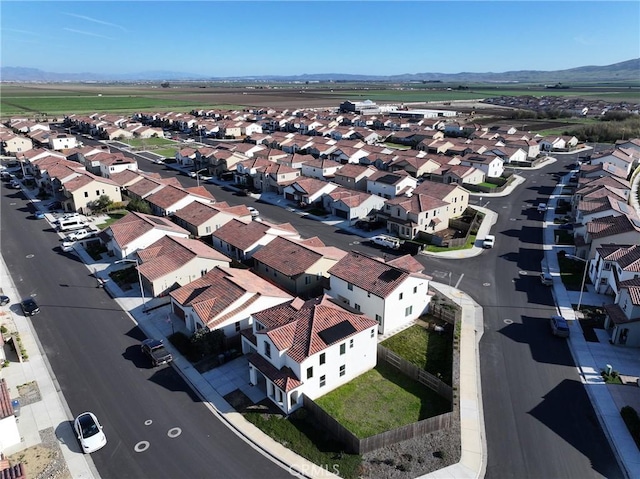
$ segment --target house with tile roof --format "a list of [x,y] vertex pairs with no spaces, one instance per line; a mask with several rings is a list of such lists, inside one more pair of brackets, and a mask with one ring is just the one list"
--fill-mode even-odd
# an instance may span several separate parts
[[136,212],[131,212],[113,223],[98,235],[111,254],[118,259],[128,258],[139,250],[150,246],[162,237],[167,235],[188,238],[190,233],[164,217],[159,217]]
[[580,180],[585,180],[582,182],[587,182],[592,179],[607,177],[615,177],[621,179],[626,179],[628,176],[627,170],[608,162],[592,164],[585,164],[581,165],[578,173]]
[[447,184],[454,183],[462,185],[466,184],[471,185],[476,185],[484,182],[486,177],[483,171],[471,166],[464,166],[459,164],[457,165],[444,165],[436,172],[432,173],[432,179],[435,180],[434,176],[440,177],[443,183]]
[[135,159],[127,157],[121,153],[117,153],[103,159],[99,159],[100,176],[107,178],[109,178],[114,174],[127,170],[138,171],[138,164]]
[[345,188],[352,190],[366,191],[367,183],[367,179],[378,171],[374,168],[375,167],[357,164],[347,164],[335,172],[335,175],[332,181],[337,184]]
[[501,176],[504,172],[504,160],[498,156],[485,153],[486,154],[478,155],[469,155],[460,159],[460,164],[464,166],[470,166],[480,170],[484,173],[487,178],[496,178]]
[[136,252],[139,262],[138,270],[140,274],[144,289],[150,293],[153,297],[166,295],[173,290],[203,276],[209,271],[217,266],[226,267],[230,266],[231,259],[202,242],[198,240],[173,236],[164,236],[147,247]]
[[336,172],[340,170],[343,166],[342,164],[332,160],[326,159],[318,159],[316,160],[310,161],[303,164],[301,170],[301,174],[306,177],[327,181],[331,179],[335,176]]
[[579,228],[574,231],[574,239],[576,251],[576,255],[586,259],[591,259],[595,257],[596,249],[604,244],[610,243],[625,244],[640,244],[640,220],[634,215],[611,215],[609,216],[596,218],[587,223],[583,228]]
[[269,161],[269,163],[256,168],[256,174],[253,178],[253,186],[261,192],[275,192],[282,195],[285,188],[295,182],[300,178],[300,170],[287,165]]
[[621,281],[619,285],[620,289],[618,293],[614,304],[604,304],[605,316],[605,321],[604,325],[605,329],[609,334],[611,344],[629,347],[640,347],[640,278],[635,278]]
[[387,171],[378,171],[367,178],[367,192],[385,198],[390,199],[409,194],[417,187],[417,180],[405,171],[400,170],[395,172]]
[[436,160],[433,155],[429,155],[419,156],[415,154],[401,154],[396,157],[389,166],[389,171],[405,171],[415,178],[418,178],[436,171],[440,168],[442,162]]
[[315,204],[321,203],[323,196],[338,188],[336,184],[313,178],[308,178],[304,177],[299,179],[283,189],[283,194],[286,199],[293,201],[303,206],[309,206]]
[[250,383],[264,390],[268,398],[286,414],[290,414],[303,405],[303,396],[316,399],[375,367],[377,360],[377,347],[376,322],[363,314],[345,309],[328,297],[324,297],[305,301],[297,298],[252,315],[252,330],[242,332],[242,351],[248,355]]
[[599,189],[591,191],[590,193],[582,195],[582,199],[578,203],[574,210],[575,219],[576,223],[584,225],[594,219],[612,215],[628,215],[637,216],[634,209],[620,191],[609,187],[604,187]]
[[170,185],[166,185],[154,193],[147,196],[144,199],[149,205],[153,214],[157,216],[167,216],[172,215],[178,210],[193,202],[197,202],[211,204],[215,203],[215,199],[208,190],[203,187],[193,188],[187,188],[177,187]]
[[251,213],[245,205],[230,206],[225,202],[218,202],[211,204],[205,203],[198,201],[194,201],[175,211],[172,218],[174,222],[191,233],[195,238],[210,237],[212,233],[233,219],[238,219],[245,223],[249,223],[252,219]]
[[332,215],[348,220],[354,223],[358,220],[366,217],[383,208],[385,203],[385,199],[375,195],[342,187],[338,187],[329,193],[323,196],[322,201],[324,210],[331,212]]
[[62,187],[60,192],[63,197],[60,200],[65,211],[70,211],[87,213],[91,211],[91,203],[103,196],[107,196],[112,201],[116,203],[122,202],[121,187],[109,179],[96,176],[88,172],[82,174],[77,174],[70,178],[68,177],[63,181],[61,181]]
[[252,314],[278,305],[293,299],[289,294],[246,269],[221,267],[215,267],[199,278],[169,293],[172,313],[185,322],[185,327],[192,333],[202,329],[223,331],[226,338],[237,336],[241,330],[252,326]]
[[260,276],[276,284],[293,295],[307,298],[320,295],[328,283],[328,270],[348,253],[338,248],[327,246],[317,237],[303,240],[297,240],[281,236],[275,238],[253,254],[253,271]]
[[630,279],[635,279],[640,278],[640,245],[604,244],[596,248],[595,258],[590,262],[588,273],[591,281],[597,293],[610,295],[616,297],[620,290],[619,286],[620,282]]
[[3,155],[12,156],[17,156],[29,150],[33,149],[34,145],[31,139],[22,135],[17,135],[11,132],[7,132],[0,135],[0,146]]
[[410,195],[387,200],[383,209],[377,216],[387,221],[387,231],[404,239],[413,239],[422,233],[431,235],[448,228],[450,220],[461,216],[468,207],[469,191],[454,183],[446,184],[429,181],[424,181]]
[[625,172],[623,177],[628,178],[632,171],[640,162],[640,153],[632,149],[622,148],[615,148],[613,151],[593,156],[591,158],[590,164],[593,165],[609,163],[620,169],[620,170]]
[[253,254],[265,245],[272,241],[277,237],[282,236],[297,239],[301,238],[299,234],[289,223],[275,225],[262,221],[256,221],[244,222],[239,219],[233,219],[212,232],[212,243],[213,247],[224,254],[233,258],[239,261],[246,261],[252,258]]
[[423,272],[424,267],[408,254],[388,261],[355,251],[351,252],[330,269],[330,287],[327,294],[341,303],[376,320],[379,334],[387,334],[413,321],[426,312],[431,298],[429,294],[429,282],[432,278]]
[[[12,402],[8,387],[4,378],[0,378],[0,436],[2,439],[2,450],[18,444],[22,441],[20,432],[18,428],[18,420],[12,404]],[[0,340],[0,341],[4,346],[4,340]]]

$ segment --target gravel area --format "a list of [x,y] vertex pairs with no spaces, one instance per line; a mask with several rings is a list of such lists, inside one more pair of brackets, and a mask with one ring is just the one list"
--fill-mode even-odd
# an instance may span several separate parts
[[60,447],[59,441],[54,432],[54,428],[49,428],[39,431],[42,441],[41,445],[45,447],[53,452],[53,457],[42,473],[35,479],[43,479],[47,478],[56,479],[72,479],[72,476],[68,468]]

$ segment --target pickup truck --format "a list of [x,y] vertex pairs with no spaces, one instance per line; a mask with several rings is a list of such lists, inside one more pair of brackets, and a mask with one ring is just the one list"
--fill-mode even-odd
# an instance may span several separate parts
[[153,366],[156,367],[171,362],[173,358],[170,352],[165,347],[162,340],[148,338],[141,342],[141,351],[150,358]]

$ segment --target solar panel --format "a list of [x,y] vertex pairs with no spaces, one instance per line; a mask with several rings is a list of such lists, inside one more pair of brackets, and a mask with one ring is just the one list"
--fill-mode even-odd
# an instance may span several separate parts
[[325,344],[330,345],[338,341],[351,335],[356,332],[355,328],[349,321],[345,320],[337,324],[319,332],[318,334]]

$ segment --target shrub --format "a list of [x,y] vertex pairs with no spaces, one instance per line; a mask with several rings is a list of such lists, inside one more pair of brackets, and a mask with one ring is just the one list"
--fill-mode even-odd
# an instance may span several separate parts
[[189,350],[190,346],[190,340],[188,336],[181,332],[176,332],[168,337],[169,340],[183,356],[186,356]]
[[620,412],[622,417],[631,435],[635,442],[637,447],[640,449],[640,418],[637,413],[635,409],[630,406],[624,406]]

